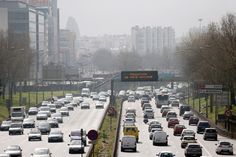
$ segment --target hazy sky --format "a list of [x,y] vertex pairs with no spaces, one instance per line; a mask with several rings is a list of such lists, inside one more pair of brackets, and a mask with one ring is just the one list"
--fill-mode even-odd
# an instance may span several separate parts
[[202,24],[205,25],[212,21],[219,21],[221,17],[227,13],[236,13],[236,0],[58,0],[60,11],[60,20],[61,28],[64,28],[68,17],[71,16],[75,18],[79,26],[81,36],[82,35],[86,35],[90,36],[108,34],[130,34],[130,30],[132,26],[136,25],[145,26],[172,26],[176,31],[176,36],[181,37],[185,33],[192,27],[198,27],[199,23],[198,19],[201,18],[203,19]]

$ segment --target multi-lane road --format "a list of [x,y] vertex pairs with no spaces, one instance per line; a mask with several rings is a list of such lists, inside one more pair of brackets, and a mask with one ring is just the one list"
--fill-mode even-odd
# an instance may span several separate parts
[[[154,108],[155,116],[155,120],[161,122],[164,131],[166,131],[169,136],[168,139],[168,146],[153,146],[152,142],[149,138],[148,125],[143,123],[143,112],[141,108],[141,102],[139,101],[133,102],[129,102],[125,101],[123,105],[122,120],[122,122],[124,117],[126,108],[135,108],[136,110],[137,115],[136,120],[136,124],[140,131],[139,134],[139,142],[137,145],[137,152],[121,152],[120,148],[120,144],[119,142],[118,149],[118,157],[149,157],[156,156],[157,153],[164,150],[172,151],[176,156],[177,157],[184,157],[184,149],[181,148],[181,145],[180,136],[174,136],[173,133],[173,128],[168,128],[166,119],[161,117],[160,110],[155,107],[155,103],[152,99],[151,103],[153,110]],[[226,155],[217,155],[215,152],[216,146],[214,145],[218,142],[216,141],[204,141],[203,139],[203,135],[201,134],[196,134],[197,141],[202,147],[203,152],[203,156],[214,157],[222,157]],[[180,120],[180,124],[183,124],[188,128],[192,129],[196,131],[196,126],[190,126],[188,125],[188,121],[183,119],[182,117],[178,116],[179,120]],[[234,152],[236,149],[236,140],[235,140],[220,136],[218,136],[218,140],[225,140],[230,142],[234,144]],[[122,123],[121,124],[120,135],[120,139],[123,135],[122,128]],[[174,109],[178,114],[178,109],[173,107],[173,111]],[[232,155],[232,156],[236,156],[236,155]]]
[[[0,133],[0,155],[4,150],[7,146],[15,144],[20,146],[22,149],[22,156],[24,157],[28,157],[33,152],[35,148],[49,148],[52,153],[52,157],[63,157],[78,156],[78,154],[69,154],[68,145],[70,141],[69,136],[71,130],[76,129],[82,129],[80,128],[86,129],[87,133],[90,129],[93,129],[98,130],[99,124],[101,123],[104,113],[105,115],[105,110],[108,106],[108,102],[104,104],[104,109],[95,109],[95,102],[90,99],[86,98],[83,100],[86,101],[90,102],[90,109],[85,109],[81,110],[80,107],[76,107],[74,111],[70,111],[70,116],[68,117],[64,117],[64,122],[58,126],[60,127],[55,129],[60,129],[64,134],[64,142],[60,143],[48,143],[48,135],[42,135],[42,141],[33,141],[29,142],[28,139],[28,133],[30,129],[24,129],[24,135],[14,135],[8,136],[8,132],[2,131]],[[86,155],[91,146],[90,143],[89,145],[85,147],[85,154],[83,154],[83,156],[87,156]],[[34,117],[35,119],[35,116],[31,116]],[[37,121],[36,124],[38,123]]]

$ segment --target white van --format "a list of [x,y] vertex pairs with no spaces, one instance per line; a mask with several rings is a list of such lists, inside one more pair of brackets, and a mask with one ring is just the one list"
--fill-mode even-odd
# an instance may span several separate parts
[[168,136],[167,133],[163,131],[155,131],[153,134],[153,139],[152,137],[153,141],[153,145],[161,144],[165,144],[167,147],[168,143],[168,138],[169,134]]
[[81,96],[84,97],[89,97],[90,95],[90,89],[88,88],[82,88]]
[[137,150],[137,145],[135,136],[127,135],[125,135],[125,137],[124,135],[120,141],[121,143],[121,152],[122,152],[126,149],[132,149],[135,153]]

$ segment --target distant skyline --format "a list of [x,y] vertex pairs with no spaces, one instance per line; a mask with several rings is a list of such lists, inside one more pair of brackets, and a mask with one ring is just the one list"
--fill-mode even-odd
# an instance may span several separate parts
[[131,26],[139,25],[140,27],[145,26],[172,26],[175,30],[177,39],[187,33],[190,28],[195,27],[199,27],[199,18],[203,19],[201,24],[204,26],[211,22],[219,22],[223,16],[229,13],[236,13],[236,0],[58,0],[58,6],[60,9],[60,25],[62,29],[65,28],[67,20],[70,16],[74,17],[78,24],[81,35],[94,36],[108,34],[131,34]]

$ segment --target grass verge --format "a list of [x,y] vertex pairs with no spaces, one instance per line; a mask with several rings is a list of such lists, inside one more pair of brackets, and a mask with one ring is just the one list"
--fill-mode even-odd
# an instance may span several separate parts
[[101,156],[112,157],[113,150],[114,144],[116,140],[116,131],[119,117],[121,104],[121,100],[117,98],[115,108],[117,112],[117,116],[111,118],[106,112],[106,114],[101,127],[99,131],[99,136],[96,143],[94,150],[94,156],[98,157]]

